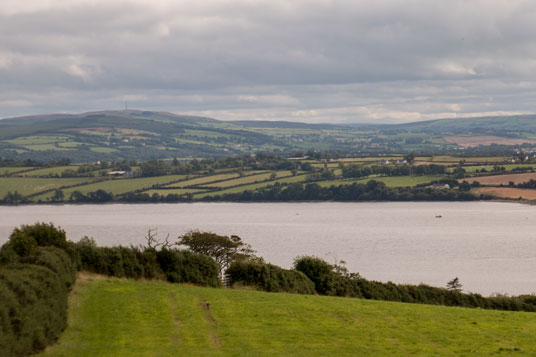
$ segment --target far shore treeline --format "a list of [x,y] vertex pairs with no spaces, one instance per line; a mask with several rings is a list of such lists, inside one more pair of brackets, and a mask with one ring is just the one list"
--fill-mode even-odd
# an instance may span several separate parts
[[285,269],[265,262],[263,258],[255,255],[255,250],[236,236],[224,236],[207,232],[191,231],[170,242],[168,238],[160,240],[154,230],[149,230],[146,237],[146,245],[134,246],[98,247],[93,239],[86,237],[77,242],[68,241],[65,232],[51,223],[37,223],[14,229],[7,242],[0,249],[0,345],[0,349],[7,355],[26,355],[40,350],[55,341],[66,327],[68,294],[74,283],[77,270],[121,278],[156,280],[166,280],[172,283],[188,283],[216,288],[227,287],[237,288],[246,287],[271,292],[279,292],[347,297],[414,303],[516,311],[536,312],[536,295],[524,295],[513,297],[500,295],[489,297],[462,292],[457,277],[444,288],[434,287],[422,284],[418,285],[387,283],[368,280],[356,273],[349,272],[343,263],[331,264],[317,257],[307,256],[296,257],[293,268]]
[[[413,154],[389,160],[378,158],[356,158],[349,162],[311,152],[299,159],[282,158],[272,154],[261,154],[251,156],[182,161],[176,159],[172,161],[155,160],[144,162],[131,161],[94,163],[73,165],[68,161],[41,163],[29,160],[22,162],[0,159],[0,204],[81,203],[109,203],[113,202],[138,203],[212,201],[270,201],[274,202],[307,201],[461,201],[493,198],[488,194],[478,192],[479,183],[475,178],[471,184],[461,179],[477,175],[531,172],[535,169],[529,164],[508,168],[495,164],[487,165],[478,158],[469,163],[454,157],[437,159],[446,160],[437,165],[434,158],[417,158]],[[504,157],[487,159],[505,161]],[[466,170],[473,172],[468,176]]]

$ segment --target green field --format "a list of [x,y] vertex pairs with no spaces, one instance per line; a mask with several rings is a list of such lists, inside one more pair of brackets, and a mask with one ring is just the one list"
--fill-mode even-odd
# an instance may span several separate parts
[[390,187],[412,187],[421,184],[429,183],[435,180],[439,180],[445,178],[445,176],[433,175],[425,175],[421,176],[402,176],[380,177],[369,177],[362,179],[344,179],[324,181],[318,182],[319,186],[328,187],[332,185],[351,184],[355,182],[360,183],[366,183],[371,180],[383,182]]
[[239,177],[239,173],[231,173],[227,174],[222,174],[207,176],[205,176],[184,181],[171,184],[166,186],[167,187],[181,188],[185,187],[198,185],[217,181],[221,181],[234,178]]
[[61,147],[70,148],[75,148],[84,144],[81,143],[72,141],[67,141],[69,142],[61,142],[57,144]]
[[463,160],[467,163],[487,163],[485,162],[494,163],[498,163],[503,162],[512,158],[507,156],[477,157],[466,157],[444,156],[433,156],[431,159],[432,162],[448,162],[457,163]]
[[61,175],[62,172],[68,169],[75,171],[75,173],[78,168],[78,166],[71,165],[69,166],[60,166],[45,168],[38,169],[23,173],[24,176],[32,176],[36,177],[41,176],[55,175],[56,174]]
[[144,192],[145,194],[152,195],[155,193],[159,194],[161,196],[166,196],[170,194],[187,195],[185,194],[192,193],[196,193],[203,192],[206,190],[191,188],[193,189],[184,189],[179,188],[175,189],[153,189],[145,191]]
[[187,135],[201,137],[207,138],[206,137],[210,138],[227,137],[227,138],[232,137],[232,135],[224,133],[214,131],[202,130],[185,129],[183,135]]
[[[480,165],[478,166],[463,166],[464,170],[468,173],[475,173],[477,169],[478,170],[486,169],[488,172],[493,170],[494,166],[495,165]],[[497,166],[506,168],[504,169],[508,171],[509,171],[515,168],[536,168],[536,164],[498,164]],[[448,168],[447,171],[451,173],[454,169],[455,168]]]
[[259,292],[247,290],[204,288],[157,282],[142,282],[112,278],[84,277],[78,281],[70,297],[69,326],[57,343],[45,351],[45,356],[105,356],[241,355],[333,356],[386,355],[469,355],[486,356],[498,354],[536,355],[536,320],[535,313],[498,311],[375,301],[358,299]]
[[276,174],[276,178],[281,178],[286,177],[291,175],[291,172],[287,170],[271,172],[246,176],[230,180],[228,180],[208,185],[204,185],[205,187],[222,188],[226,188],[236,186],[265,181],[270,179],[271,175],[274,173]]
[[141,189],[151,188],[154,185],[163,185],[167,183],[184,179],[186,175],[167,175],[169,176],[164,176],[140,178],[126,179],[122,178],[118,179],[112,179],[101,182],[91,184],[73,188],[64,191],[67,196],[72,192],[77,190],[85,194],[99,190],[99,189],[116,194],[120,194]]
[[108,153],[117,152],[117,149],[108,147],[91,147],[90,150],[95,152],[102,153]]
[[59,147],[58,147],[54,144],[36,144],[34,145],[24,145],[25,148],[29,150],[45,151],[46,150],[57,150],[61,151],[70,150],[69,148]]
[[18,172],[31,170],[34,168],[30,167],[0,167],[0,175],[7,175],[12,174]]
[[319,163],[311,164],[311,166],[318,168],[325,168],[323,167],[332,168],[338,168],[339,166],[339,164],[337,163],[325,163],[327,164]]
[[[241,176],[236,172],[232,172],[234,173],[229,173],[213,175],[205,176],[192,179],[167,185],[166,187],[182,188],[192,186],[196,186],[214,183],[215,182],[227,182],[227,180],[237,179]],[[249,177],[263,173],[267,171],[247,171],[243,173],[247,176],[239,179],[252,180]],[[249,182],[255,182],[253,181],[246,181]],[[218,186],[216,184],[212,186]]]
[[30,136],[20,137],[16,139],[6,140],[6,142],[11,143],[17,145],[21,145],[23,146],[27,145],[48,144],[52,144],[56,142],[63,142],[68,140],[68,136],[49,136],[43,135],[45,136]]
[[239,186],[217,191],[196,194],[192,197],[199,199],[207,196],[211,196],[242,192],[248,190],[252,191],[271,185],[275,184],[276,182],[281,183],[294,183],[306,181],[307,175],[299,175],[295,176],[291,176],[272,181],[268,181],[246,185]]
[[91,182],[92,178],[30,178],[22,177],[24,178],[12,177],[2,177],[0,180],[0,197],[4,197],[9,192],[17,192],[23,195],[29,195],[51,189],[56,189],[65,186],[69,186],[79,184],[86,182]]

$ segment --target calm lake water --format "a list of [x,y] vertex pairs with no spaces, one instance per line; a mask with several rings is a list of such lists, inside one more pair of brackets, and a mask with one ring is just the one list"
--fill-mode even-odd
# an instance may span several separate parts
[[237,234],[269,262],[289,268],[297,255],[316,255],[330,262],[345,260],[349,269],[369,279],[417,284],[422,282],[436,286],[444,286],[447,281],[458,276],[465,290],[487,295],[498,292],[511,294],[536,293],[536,206],[490,202],[328,203],[204,203],[182,204],[140,204],[33,206],[0,207],[0,243],[4,242],[14,227],[39,221],[53,222],[66,230],[69,239],[75,241],[86,235],[94,237],[99,245],[135,245],[145,243],[144,237],[149,228],[158,228],[160,237],[175,237],[189,230],[196,229],[228,235]]

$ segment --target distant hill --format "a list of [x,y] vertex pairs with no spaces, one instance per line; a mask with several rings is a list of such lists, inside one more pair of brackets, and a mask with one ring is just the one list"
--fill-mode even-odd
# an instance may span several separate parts
[[247,128],[280,128],[303,129],[328,129],[336,127],[344,127],[344,125],[338,124],[315,124],[299,122],[279,121],[266,121],[252,120],[250,121],[226,121],[230,124]]
[[86,119],[90,120],[96,118],[111,118],[134,119],[141,119],[161,121],[189,124],[196,124],[202,122],[208,123],[210,122],[214,123],[219,121],[210,118],[197,116],[181,115],[165,112],[142,111],[136,110],[114,111],[108,110],[110,111],[96,111],[77,114],[50,114],[8,118],[0,120],[0,125],[21,125],[63,119]]
[[388,125],[384,127],[393,130],[407,130],[428,132],[441,133],[457,133],[461,132],[476,133],[489,130],[507,132],[525,131],[536,132],[536,114],[530,114],[528,115],[498,116],[477,117],[469,118],[455,118],[432,120],[402,124]]
[[[211,118],[152,111],[126,110],[122,111],[97,111],[78,114],[51,114],[11,118],[0,120],[0,157],[24,160],[28,159],[46,161],[68,158],[75,162],[83,162],[103,160],[145,160],[167,158],[199,158],[272,152],[281,155],[303,154],[309,151],[329,151],[344,154],[397,154],[407,152],[447,154],[494,144],[513,147],[525,144],[536,144],[536,115],[501,116],[493,117],[446,119],[392,125],[364,124],[316,124],[281,121],[222,121]],[[508,154],[507,148],[494,149],[494,154]]]

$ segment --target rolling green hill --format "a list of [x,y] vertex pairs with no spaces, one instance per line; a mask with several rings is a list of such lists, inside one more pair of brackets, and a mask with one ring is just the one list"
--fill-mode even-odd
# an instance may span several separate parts
[[405,130],[420,131],[434,133],[471,133],[475,134],[482,133],[500,133],[504,134],[510,132],[527,132],[536,133],[536,114],[530,115],[500,116],[465,118],[442,119],[394,125],[390,125],[388,129],[397,130]]
[[219,121],[211,118],[181,115],[163,112],[129,110],[125,111],[103,111],[78,114],[56,114],[6,119],[0,120],[0,157],[19,160],[56,161],[67,158],[74,162],[85,162],[129,160],[148,160],[166,158],[200,158],[272,152],[285,156],[302,155],[312,150],[337,152],[343,155],[359,155],[397,154],[413,152],[424,154],[451,154],[470,149],[471,154],[503,155],[506,148],[474,149],[480,145],[500,144],[513,146],[527,143],[536,147],[536,115],[448,119],[393,125],[358,124],[352,125],[313,124],[278,121]]
[[70,296],[69,326],[57,343],[46,350],[42,356],[93,356],[112,355],[116,356],[231,355],[323,355],[327,356],[386,355],[469,355],[486,356],[498,354],[536,355],[536,320],[533,313],[499,311],[398,303],[345,298],[260,292],[247,290],[204,288],[157,282],[144,282],[94,276],[81,276]]

